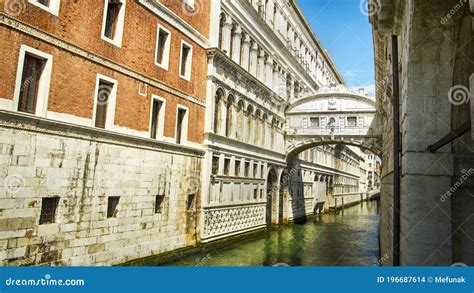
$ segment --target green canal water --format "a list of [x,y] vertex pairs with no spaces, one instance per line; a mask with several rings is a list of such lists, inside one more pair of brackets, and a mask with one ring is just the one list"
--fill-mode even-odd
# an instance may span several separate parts
[[299,224],[289,225],[277,230],[262,232],[261,236],[233,243],[223,247],[216,248],[211,245],[202,252],[181,258],[177,261],[166,264],[166,266],[309,266],[371,266],[377,263],[379,255],[378,237],[379,219],[377,202],[365,202],[358,205],[347,208],[337,214],[326,214],[307,221],[305,224]]

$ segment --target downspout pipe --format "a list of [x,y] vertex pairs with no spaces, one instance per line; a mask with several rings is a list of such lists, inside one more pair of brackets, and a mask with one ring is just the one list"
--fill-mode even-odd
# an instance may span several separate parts
[[398,36],[394,35],[392,37],[392,55],[393,97],[392,113],[393,133],[393,245],[393,253],[392,258],[393,266],[400,266],[400,183],[401,179],[400,156],[401,152],[400,143],[400,104],[399,81],[399,63],[398,58],[399,54],[398,45]]

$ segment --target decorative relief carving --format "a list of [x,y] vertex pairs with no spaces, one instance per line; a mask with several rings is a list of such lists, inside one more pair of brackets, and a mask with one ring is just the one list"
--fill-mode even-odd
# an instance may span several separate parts
[[230,233],[242,230],[260,226],[265,224],[265,216],[266,206],[263,204],[257,205],[239,207],[221,208],[205,210],[204,215],[205,220],[204,227],[204,234],[208,237],[212,237]]

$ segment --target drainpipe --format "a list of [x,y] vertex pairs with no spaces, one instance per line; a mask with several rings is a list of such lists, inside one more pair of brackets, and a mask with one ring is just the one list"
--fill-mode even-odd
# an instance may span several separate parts
[[393,171],[393,253],[392,258],[393,262],[393,266],[400,266],[400,176],[400,123],[399,125],[400,117],[399,76],[398,49],[398,36],[394,35],[392,37],[392,59],[393,89],[393,103],[392,107],[393,123],[393,164],[394,168]]

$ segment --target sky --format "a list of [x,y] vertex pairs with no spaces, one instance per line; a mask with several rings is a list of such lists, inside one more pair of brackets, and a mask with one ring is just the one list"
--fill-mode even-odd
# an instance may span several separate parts
[[375,89],[374,72],[374,58],[373,43],[369,19],[365,11],[364,0],[297,0],[305,15],[323,46],[330,54],[349,87],[356,89],[363,87],[373,96]]

